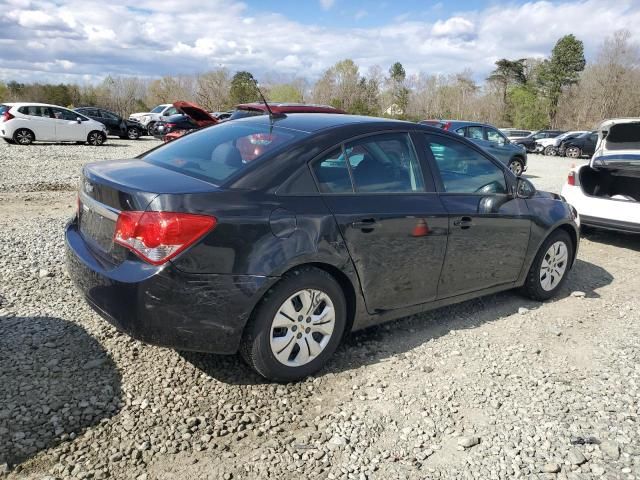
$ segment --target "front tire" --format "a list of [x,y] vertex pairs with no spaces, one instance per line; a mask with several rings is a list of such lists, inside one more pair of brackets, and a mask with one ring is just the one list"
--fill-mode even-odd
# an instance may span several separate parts
[[241,354],[245,360],[257,373],[270,380],[282,382],[298,381],[320,370],[335,351],[341,341],[346,325],[346,303],[342,289],[336,280],[325,271],[310,267],[304,267],[288,273],[273,287],[267,292],[254,312],[245,330],[240,349]]
[[543,154],[547,156],[554,156],[555,154],[555,148],[552,146],[548,146],[544,148]]
[[13,140],[18,144],[23,145],[29,145],[35,141],[35,137],[34,133],[30,130],[26,129],[17,129],[13,136]]
[[508,166],[511,171],[517,176],[519,176],[523,173],[524,169],[524,164],[522,160],[518,159],[514,159],[510,161]]
[[87,143],[94,146],[99,146],[103,144],[106,140],[106,136],[104,133],[97,131],[93,131],[91,132],[90,132],[87,138]]
[[563,230],[555,230],[543,243],[538,252],[531,266],[522,290],[525,295],[534,300],[543,301],[551,298],[556,295],[566,279],[573,254],[573,245],[568,233]]

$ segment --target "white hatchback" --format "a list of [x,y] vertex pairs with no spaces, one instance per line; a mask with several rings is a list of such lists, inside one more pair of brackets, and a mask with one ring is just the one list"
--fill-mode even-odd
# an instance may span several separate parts
[[88,143],[94,145],[102,145],[107,137],[107,131],[104,125],[81,114],[59,106],[37,103],[6,103],[0,105],[0,136],[7,142],[13,144],[28,145],[35,141],[74,141],[78,143]]
[[640,118],[623,118],[604,121],[598,128],[598,144],[590,163],[575,167],[569,172],[568,179],[562,190],[562,195],[578,212],[582,225],[636,233],[640,233]]

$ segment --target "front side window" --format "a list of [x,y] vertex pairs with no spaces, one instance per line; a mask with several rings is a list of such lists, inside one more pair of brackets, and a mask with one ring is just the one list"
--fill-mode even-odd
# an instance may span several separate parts
[[119,120],[119,117],[112,113],[107,111],[101,111],[101,115],[102,117],[107,119],[116,121]]
[[320,192],[325,193],[349,193],[353,192],[349,171],[343,151],[340,146],[318,161],[314,163],[312,168],[316,178]]
[[54,118],[62,120],[75,121],[81,115],[76,112],[74,112],[61,108],[55,107],[51,107],[53,114]]
[[169,143],[150,152],[142,157],[145,161],[219,185],[228,178],[246,168],[251,162],[258,161],[268,153],[306,135],[305,133],[266,125],[242,124],[230,122],[187,135],[178,141]]
[[486,130],[487,140],[493,143],[495,143],[499,145],[504,145],[506,141],[504,137],[497,130],[490,128],[486,128]]
[[164,112],[163,116],[169,116],[174,115],[179,113],[177,109],[175,107],[171,107]]
[[427,144],[434,158],[439,170],[445,192],[450,193],[507,194],[507,189],[503,171],[489,159],[473,149],[453,139],[443,137],[427,136]]
[[345,144],[345,150],[357,192],[393,192],[397,193],[410,192],[420,192],[425,190],[421,170],[410,138],[407,133],[392,133],[373,136]]

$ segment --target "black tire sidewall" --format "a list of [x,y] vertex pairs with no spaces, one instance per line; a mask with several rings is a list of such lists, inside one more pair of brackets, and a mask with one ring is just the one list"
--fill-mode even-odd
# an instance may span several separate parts
[[[514,175],[519,176],[523,173],[524,169],[524,163],[521,159],[517,158],[515,158],[510,161],[508,166],[511,171]],[[512,169],[512,165],[514,165],[516,163],[520,164],[520,173],[518,174],[514,173]]]
[[[300,380],[320,370],[336,350],[343,336],[346,325],[346,302],[342,289],[336,280],[326,272],[313,268],[289,273],[275,286],[269,290],[256,310],[244,337],[241,351],[246,361],[260,374],[268,379],[283,382],[287,382]],[[335,311],[335,324],[331,339],[320,355],[312,361],[299,367],[289,367],[279,362],[271,351],[270,340],[272,321],[281,305],[292,295],[296,292],[308,288],[318,289],[326,293],[333,303]]]
[[[546,300],[555,296],[565,282],[571,266],[571,262],[573,258],[574,250],[573,244],[569,235],[566,231],[560,229],[553,232],[543,243],[539,249],[532,265],[526,281],[525,288],[529,296],[537,300]],[[550,246],[558,241],[563,241],[567,249],[568,253],[567,265],[565,271],[561,280],[553,289],[548,291],[543,289],[540,282],[540,269],[545,255]]]

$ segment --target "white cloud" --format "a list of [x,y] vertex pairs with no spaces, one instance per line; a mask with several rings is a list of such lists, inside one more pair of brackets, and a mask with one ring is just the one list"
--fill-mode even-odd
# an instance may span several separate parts
[[437,37],[461,37],[470,35],[474,33],[475,28],[474,24],[470,20],[457,16],[450,18],[445,21],[438,20],[432,27],[432,34]]
[[322,9],[327,10],[331,9],[335,2],[335,0],[319,0],[321,5]]
[[[108,74],[152,77],[167,74],[193,74],[223,65],[232,71],[243,69],[253,72],[257,78],[269,72],[315,78],[338,60],[352,57],[363,70],[377,63],[385,70],[395,61],[401,61],[409,74],[421,72],[450,74],[470,67],[479,79],[484,78],[497,59],[548,55],[557,39],[571,32],[584,42],[588,58],[593,57],[599,44],[616,29],[627,28],[633,33],[635,41],[640,41],[640,1],[620,0],[613,3],[589,0],[536,1],[519,5],[509,2],[470,12],[461,12],[437,21],[418,20],[416,15],[390,17],[379,26],[357,28],[296,22],[278,14],[262,12],[258,18],[254,10],[231,0],[183,0],[179,3],[153,0],[139,0],[127,6],[121,2],[104,2],[97,0],[12,0],[7,8],[0,10],[0,79],[52,81],[98,80]],[[370,9],[368,18],[375,20],[374,11]]]

